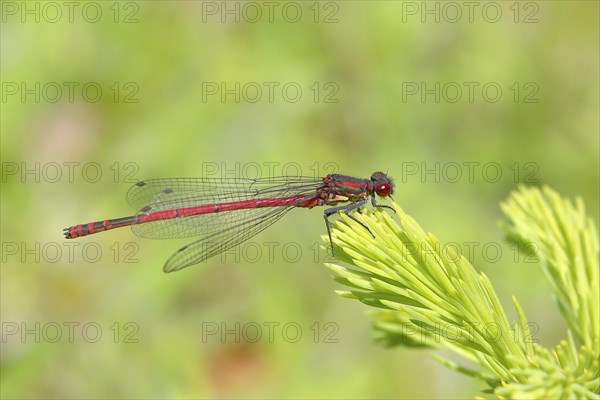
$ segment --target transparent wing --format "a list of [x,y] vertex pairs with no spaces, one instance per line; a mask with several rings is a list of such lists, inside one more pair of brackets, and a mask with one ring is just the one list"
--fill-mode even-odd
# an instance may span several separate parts
[[[139,210],[138,215],[181,208],[265,198],[274,198],[314,194],[317,187],[322,185],[322,180],[308,177],[282,177],[255,180],[234,178],[227,179],[187,178],[157,179],[139,182],[130,189],[127,195],[127,201],[133,207]],[[230,232],[230,236],[241,235],[247,229],[251,229],[247,225],[256,224],[260,225],[272,220],[280,219],[274,217],[290,206],[264,208],[253,208],[160,220],[132,225],[133,232],[139,236],[149,238],[182,238],[201,235],[205,238],[215,237],[218,233]]]
[[136,183],[127,193],[127,203],[138,211],[147,206],[151,206],[155,209],[160,210],[229,201],[238,201],[264,197],[275,197],[291,193],[306,193],[314,190],[323,183],[322,179],[308,177],[297,176],[293,177],[279,177],[260,179],[225,178],[221,179],[199,178],[172,178],[147,180]]
[[[230,249],[249,239],[273,224],[289,211],[292,207],[275,207],[266,209],[253,209],[252,211],[260,210],[260,213],[254,213],[253,219],[245,216],[241,223],[235,224],[226,224],[224,229],[219,229],[212,233],[205,235],[198,240],[181,248],[168,259],[163,269],[166,273],[180,270],[187,267],[207,260],[212,257]],[[232,214],[248,210],[240,210],[234,211],[222,214]]]

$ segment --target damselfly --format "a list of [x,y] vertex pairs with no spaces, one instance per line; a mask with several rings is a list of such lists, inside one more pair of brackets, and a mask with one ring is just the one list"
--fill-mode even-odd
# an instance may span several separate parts
[[[352,216],[351,212],[365,205],[369,199],[374,207],[393,209],[389,206],[376,203],[375,196],[387,197],[393,194],[394,185],[384,172],[374,172],[370,179],[361,179],[338,174],[330,174],[321,179],[305,177],[283,177],[258,179],[226,178],[221,179],[201,178],[172,178],[141,181],[132,186],[127,195],[127,202],[138,211],[136,215],[76,225],[64,229],[65,237],[71,239],[130,225],[136,235],[147,238],[180,238],[200,236],[197,240],[181,248],[168,259],[164,267],[165,272],[177,271],[189,266],[205,261],[247,240],[274,223],[293,208],[312,208],[316,206],[335,206],[324,211],[326,225],[333,252],[330,227],[328,217],[339,211],[343,211],[370,232],[369,228]],[[338,206],[339,202],[349,204]]]

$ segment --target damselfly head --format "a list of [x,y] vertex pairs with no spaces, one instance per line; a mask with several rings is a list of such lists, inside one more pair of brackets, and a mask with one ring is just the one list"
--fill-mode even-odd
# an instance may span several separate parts
[[388,178],[386,174],[382,172],[374,172],[371,177],[373,184],[374,191],[377,195],[381,197],[385,197],[390,196],[393,192],[394,185],[392,179]]

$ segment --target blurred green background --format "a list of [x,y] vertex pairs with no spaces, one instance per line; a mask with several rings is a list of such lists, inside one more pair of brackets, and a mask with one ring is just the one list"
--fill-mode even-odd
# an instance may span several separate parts
[[212,169],[253,172],[259,164],[263,176],[299,166],[305,176],[338,172],[365,178],[378,169],[396,178],[396,202],[444,243],[457,242],[475,266],[490,277],[512,320],[511,294],[519,297],[542,345],[552,346],[564,337],[565,327],[549,296],[549,287],[538,268],[505,243],[496,222],[502,217],[498,205],[520,183],[549,185],[568,197],[582,196],[594,221],[598,221],[598,98],[598,2],[580,1],[469,3],[366,1],[330,2],[224,2],[166,1],[80,3],[2,2],[2,143],[1,396],[10,398],[470,398],[486,387],[437,364],[426,350],[383,349],[372,341],[366,306],[335,296],[336,285],[322,265],[327,256],[319,247],[324,228],[321,209],[293,210],[284,220],[225,257],[166,276],[161,269],[168,256],[190,240],[155,241],[138,238],[127,228],[69,242],[62,238],[62,227],[131,214],[124,197],[132,181],[149,178],[203,175]]

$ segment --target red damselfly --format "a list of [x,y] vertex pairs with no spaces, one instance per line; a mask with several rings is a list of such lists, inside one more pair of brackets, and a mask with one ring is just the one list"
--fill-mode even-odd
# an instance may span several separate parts
[[[164,267],[165,272],[177,271],[189,266],[202,262],[247,240],[274,223],[294,207],[311,208],[317,206],[335,206],[324,211],[326,225],[333,252],[333,248],[328,217],[339,211],[343,211],[370,232],[369,228],[352,216],[351,212],[365,205],[370,197],[373,206],[393,209],[389,206],[376,203],[375,196],[387,197],[393,194],[394,183],[384,172],[374,172],[370,179],[361,179],[338,174],[330,174],[321,179],[306,177],[286,177],[255,179],[229,178],[218,179],[204,178],[172,178],[147,180],[139,182],[132,186],[127,194],[127,202],[138,211],[137,215],[76,225],[64,229],[65,237],[71,239],[130,225],[136,235],[147,238],[182,238],[194,236],[202,236],[198,240],[181,248],[168,259]],[[351,203],[342,206],[338,203]]]

